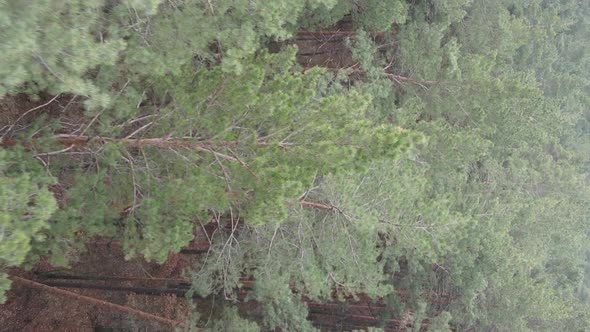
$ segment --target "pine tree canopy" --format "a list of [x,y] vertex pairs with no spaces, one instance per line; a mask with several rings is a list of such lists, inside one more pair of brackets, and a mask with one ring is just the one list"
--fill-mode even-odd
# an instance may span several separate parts
[[[199,307],[185,326],[199,331],[293,331],[356,330],[365,305],[375,307],[369,331],[498,331],[587,331],[590,323],[590,2],[573,0],[247,0],[45,0],[0,1],[0,302],[11,285],[9,269],[34,267],[41,259],[54,266],[67,266],[79,259],[87,243],[101,237],[120,243],[126,258],[141,257],[161,264],[205,231],[210,248],[185,272],[191,279],[189,295],[215,304],[208,319]],[[328,307],[344,316],[337,327],[328,318]],[[306,48],[314,49],[318,66],[310,66]]]

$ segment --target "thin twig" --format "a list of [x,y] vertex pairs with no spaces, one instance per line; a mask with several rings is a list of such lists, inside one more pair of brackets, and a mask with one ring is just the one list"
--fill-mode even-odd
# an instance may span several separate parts
[[198,219],[196,220],[200,223],[199,224],[209,243],[209,248],[212,244],[212,241],[210,237],[205,228],[200,219]]
[[210,0],[207,0],[209,7],[210,10],[212,15],[215,15],[214,10],[212,4]]
[[132,124],[136,122],[138,122],[146,119],[152,117],[157,116],[157,114],[148,114],[150,115],[141,116],[126,123],[121,124],[123,125],[118,125],[118,127]]
[[43,65],[46,69],[60,81],[62,82],[64,81],[62,77],[57,74],[57,73],[53,71],[49,65],[40,55],[36,54],[35,56]]
[[79,95],[74,95],[71,99],[61,111],[63,113],[65,113],[68,108],[74,101],[78,96]]
[[141,131],[152,125],[155,122],[153,121],[146,124],[139,128],[129,135],[124,138],[127,139],[131,138]]
[[47,156],[54,155],[66,152],[72,149],[75,145],[73,144],[68,147],[61,150],[45,153],[35,154],[34,157]]
[[259,179],[259,177],[250,169],[246,163],[241,160],[235,152],[228,147],[227,148],[227,149],[234,158],[245,168],[257,179]]
[[272,249],[273,243],[278,231],[279,227],[278,224],[275,229],[274,233],[272,237],[269,245],[268,253],[269,257]]
[[232,191],[230,183],[230,179],[229,175],[226,170],[225,167],[218,157],[218,156],[214,154],[214,157],[217,162],[219,165],[223,173],[228,193]]
[[131,171],[131,176],[133,184],[133,204],[130,210],[128,211],[133,212],[137,207],[137,201],[138,195],[142,195],[138,185],[137,184],[135,174],[135,168],[133,163],[133,159],[129,153],[127,151],[127,158],[123,156],[121,157],[127,161],[130,167]]

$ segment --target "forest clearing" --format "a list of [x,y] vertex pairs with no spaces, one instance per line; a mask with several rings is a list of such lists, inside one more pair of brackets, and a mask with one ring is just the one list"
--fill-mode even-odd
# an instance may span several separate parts
[[573,0],[21,0],[0,3],[0,331],[290,331],[451,332],[590,331],[590,2]]

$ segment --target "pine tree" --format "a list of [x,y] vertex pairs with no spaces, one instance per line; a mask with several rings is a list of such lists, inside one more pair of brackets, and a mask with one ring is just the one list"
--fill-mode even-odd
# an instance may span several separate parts
[[[69,173],[71,187],[66,190],[67,203],[52,219],[52,236],[68,238],[76,234],[74,249],[95,235],[112,236],[122,235],[129,257],[141,252],[146,258],[164,261],[170,251],[177,251],[192,239],[197,219],[206,224],[211,213],[224,214],[235,208],[249,225],[277,224],[284,221],[288,205],[293,204],[317,175],[334,173],[347,169],[364,168],[372,159],[393,157],[408,149],[420,136],[393,126],[376,124],[365,114],[371,97],[357,90],[324,92],[328,77],[320,69],[301,73],[294,65],[294,49],[283,53],[259,55],[253,58],[242,75],[226,74],[222,68],[203,69],[194,74],[162,81],[154,89],[167,90],[175,102],[168,105],[143,131],[129,134],[127,138],[97,137],[89,142],[65,135],[55,137],[58,142],[100,150],[94,156],[99,161],[87,167],[74,167]],[[55,241],[56,248],[42,244],[38,249],[60,259],[68,256],[68,242]],[[57,172],[68,159],[59,158],[53,164]],[[188,82],[184,86],[175,82]]]
[[[225,300],[212,330],[246,328],[315,330],[308,318],[307,300],[340,303],[360,297],[386,302],[386,311],[418,330],[423,327],[438,331],[496,328],[513,331],[585,330],[589,325],[587,299],[588,276],[589,154],[588,5],[579,1],[498,1],[468,0],[416,1],[283,0],[275,1],[57,1],[0,3],[0,34],[4,59],[0,66],[0,94],[71,94],[85,101],[84,125],[75,131],[49,117],[21,135],[10,128],[2,137],[0,160],[2,200],[0,258],[2,268],[33,263],[44,254],[56,265],[66,265],[95,235],[120,240],[128,257],[139,255],[160,262],[189,242],[202,223],[218,222],[209,254],[193,274],[192,293],[234,300],[251,299],[262,303],[258,325],[247,321]],[[303,69],[296,65],[296,49],[264,50],[267,43],[287,40],[301,28],[327,27],[349,18],[357,31],[348,43],[356,64],[335,75],[319,68]],[[375,32],[396,30],[392,33],[375,38]],[[59,193],[59,209],[50,188]],[[0,287],[9,288],[5,276]]]

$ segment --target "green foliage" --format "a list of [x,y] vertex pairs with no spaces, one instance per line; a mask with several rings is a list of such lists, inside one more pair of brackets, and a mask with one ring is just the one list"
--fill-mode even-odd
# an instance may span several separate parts
[[[299,332],[316,332],[320,330],[314,328],[310,321],[307,320],[307,309],[305,304],[303,304],[300,298],[296,296],[290,296],[286,294],[277,296],[277,294],[273,294],[274,298],[263,303],[264,321],[265,326],[272,330],[277,329],[285,330],[287,329]],[[284,286],[284,292],[290,292],[289,288]]]
[[[39,164],[22,150],[23,149],[0,149],[0,268],[18,266],[24,262],[31,248],[31,240],[43,241],[43,230],[48,228],[48,220],[57,208],[57,204],[47,187],[56,181],[47,175]],[[4,273],[0,273],[0,303],[5,301],[4,293],[11,284]]]
[[103,107],[109,103],[109,95],[93,83],[88,75],[89,71],[104,65],[113,65],[116,61],[119,53],[125,46],[124,40],[115,37],[105,39],[101,18],[103,0],[84,1],[65,1],[45,0],[36,1],[2,2],[0,6],[0,38],[2,42],[0,47],[3,57],[0,67],[0,96],[21,91],[34,94],[46,90],[54,94],[68,92],[92,98],[94,104]]
[[222,318],[214,321],[210,328],[205,329],[205,331],[216,332],[242,331],[247,332],[256,332],[260,331],[259,326],[254,322],[241,318],[239,314],[235,308],[226,308],[223,312]]
[[154,82],[169,74],[179,74],[184,67],[197,61],[200,66],[221,61],[223,72],[240,73],[244,70],[242,62],[252,56],[265,41],[288,39],[297,27],[297,20],[305,8],[333,7],[333,0],[263,1],[224,1],[208,2],[189,0],[171,2],[126,0],[113,2],[101,0],[85,1],[71,0],[65,1],[45,0],[3,3],[0,8],[0,19],[3,61],[0,65],[0,96],[22,92],[34,94],[45,91],[55,94],[68,93],[87,97],[85,104],[92,116],[99,114],[106,120],[115,115],[126,117],[133,115],[133,108],[144,99],[145,82]]
[[351,16],[355,28],[371,31],[387,31],[391,30],[393,24],[401,24],[405,23],[409,5],[404,0],[388,0],[384,1],[372,0],[361,0],[357,1],[349,0],[339,0],[327,2],[319,2],[313,6],[308,5],[305,15],[301,17],[300,22],[302,25],[308,28],[329,27],[337,23],[348,15]]
[[385,1],[381,0],[362,0],[354,2],[355,9],[353,12],[353,19],[358,22],[359,26],[364,29],[374,31],[385,31],[390,30],[392,24],[405,24],[407,11],[409,5],[404,1],[398,0],[389,0]]
[[341,20],[353,10],[353,3],[349,0],[335,0],[328,2],[320,3],[316,6],[307,6],[303,14],[299,19],[299,23],[304,27],[311,29],[331,26],[337,23]]
[[[270,221],[280,222],[286,214],[285,201],[292,200],[300,195],[316,174],[336,172],[344,168],[361,167],[372,159],[394,156],[410,147],[417,135],[391,126],[379,125],[367,118],[366,111],[371,102],[370,96],[355,90],[322,94],[322,86],[326,84],[326,78],[320,70],[313,70],[301,74],[294,65],[294,49],[282,53],[274,54],[262,54],[253,59],[244,74],[230,77],[218,68],[198,72],[187,87],[170,84],[167,88],[179,103],[165,111],[171,115],[161,128],[164,133],[169,131],[168,125],[179,124],[178,117],[197,116],[203,120],[196,123],[186,123],[190,127],[174,127],[175,132],[197,133],[204,139],[210,139],[213,146],[219,143],[221,153],[239,158],[244,167],[229,166],[234,174],[227,184],[231,188],[245,188],[240,196],[253,189],[254,198],[245,201],[244,214],[248,223],[260,225]],[[205,98],[214,98],[213,102],[202,103]],[[156,136],[160,129],[155,126]]]
[[[193,239],[195,230],[214,218],[221,226],[213,236],[211,250],[193,274],[193,293],[236,300],[245,275],[256,280],[247,297],[262,303],[260,325],[245,320],[228,304],[209,328],[213,330],[313,330],[303,298],[319,301],[342,301],[362,295],[386,299],[392,316],[412,312],[413,329],[418,331],[427,317],[432,331],[499,329],[509,331],[585,330],[588,326],[588,237],[590,149],[588,4],[578,1],[431,0],[425,1],[330,0],[110,1],[47,0],[0,3],[0,49],[5,57],[0,64],[0,95],[23,93],[75,94],[85,101],[86,125],[71,135],[88,135],[88,141],[72,148],[72,154],[50,153],[46,171],[23,149],[0,150],[1,187],[0,262],[3,268],[34,261],[47,254],[53,264],[68,264],[92,237],[101,236],[121,240],[128,258],[138,254],[161,263]],[[293,46],[271,54],[263,48],[268,42],[288,40],[299,28],[328,27],[349,16],[357,33],[349,42],[356,67],[336,76],[318,68],[301,72]],[[60,150],[50,137],[67,132],[66,125],[49,123],[30,132],[34,148]],[[60,183],[60,210],[48,188],[55,181],[44,172],[56,174]],[[374,31],[387,31],[395,27],[396,39],[370,37]],[[445,299],[444,311],[431,300],[436,291]],[[0,289],[8,288],[9,281],[1,275]]]
[[198,332],[202,331],[211,332],[229,332],[234,331],[257,332],[261,331],[259,325],[255,322],[242,318],[236,307],[228,306],[223,306],[220,316],[214,319],[208,318],[206,323],[201,321],[202,317],[196,309],[195,304],[190,304],[191,308],[191,313],[188,320],[181,328],[177,328],[176,331]]
[[[80,167],[67,166],[66,205],[52,219],[52,228],[48,235],[53,241],[48,245],[41,243],[36,248],[35,255],[50,254],[53,264],[64,265],[82,249],[84,241],[98,235],[122,239],[127,258],[139,254],[159,262],[165,261],[170,251],[178,251],[191,240],[198,222],[206,223],[211,213],[223,214],[233,208],[239,209],[241,215],[249,225],[278,224],[286,219],[288,205],[293,204],[317,174],[328,174],[350,169],[361,169],[374,159],[393,158],[409,149],[420,136],[393,126],[376,124],[366,113],[371,101],[370,96],[357,90],[323,93],[328,78],[320,69],[301,73],[294,63],[295,49],[275,54],[262,53],[243,63],[247,69],[243,74],[228,74],[219,66],[193,73],[187,70],[180,76],[171,76],[153,87],[154,91],[167,91],[173,100],[142,134],[148,137],[174,136],[178,145],[165,148],[149,145],[131,149],[122,141],[103,144],[95,155],[97,161],[84,161]],[[53,171],[62,172],[64,166],[55,162]]]
[[[440,19],[435,9],[415,7],[412,20],[399,33],[401,62],[398,71],[417,80],[437,80],[438,84],[425,87],[409,82],[405,83],[394,119],[402,126],[426,133],[430,142],[414,159],[418,167],[424,169],[424,183],[431,183],[433,188],[417,197],[444,197],[444,205],[437,205],[431,222],[444,220],[445,210],[450,212],[456,229],[447,243],[439,226],[429,230],[436,246],[426,249],[427,253],[435,252],[442,255],[434,260],[448,271],[453,288],[461,291],[462,299],[452,307],[453,324],[459,326],[493,326],[508,330],[555,330],[556,326],[577,320],[574,307],[568,302],[573,288],[580,282],[580,262],[586,240],[587,220],[580,216],[587,215],[588,191],[581,161],[574,151],[561,144],[568,137],[578,136],[570,130],[578,117],[563,101],[570,92],[561,91],[558,98],[544,83],[547,77],[560,77],[559,70],[546,69],[563,47],[554,48],[553,42],[567,37],[571,32],[558,20],[544,20],[540,17],[554,17],[555,9],[537,2],[516,15],[519,4],[507,6],[499,2],[465,2],[466,18],[459,24]],[[527,58],[525,66],[521,60],[527,41],[533,39],[544,45],[544,54]],[[411,275],[413,282],[433,278],[427,274],[421,276]],[[426,224],[425,207],[415,211]],[[585,79],[580,76],[577,82],[584,86]],[[416,258],[403,254],[410,262]],[[409,241],[420,239],[413,234]],[[498,304],[499,299],[506,299],[506,303]],[[494,308],[510,308],[505,311]]]
[[0,273],[0,303],[4,303],[6,300],[6,292],[10,289],[12,282],[8,277],[9,276],[5,273]]

